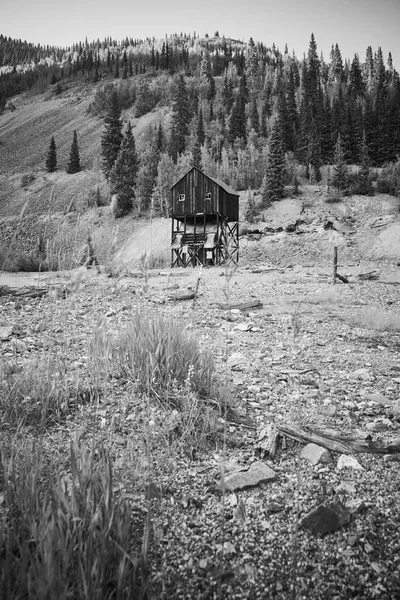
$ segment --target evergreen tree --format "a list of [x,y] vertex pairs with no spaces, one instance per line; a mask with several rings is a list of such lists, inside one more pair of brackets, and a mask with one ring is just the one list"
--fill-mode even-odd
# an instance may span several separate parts
[[233,87],[232,79],[225,73],[223,84],[222,95],[222,100],[226,113],[230,112],[232,108],[234,100]]
[[172,114],[172,120],[171,137],[173,136],[171,143],[173,146],[173,154],[170,155],[176,157],[184,151],[186,146],[186,139],[189,132],[188,126],[189,122],[189,100],[186,83],[182,73],[179,77],[173,99]]
[[79,150],[77,138],[77,134],[76,130],[74,130],[72,143],[70,151],[69,160],[66,172],[69,174],[74,174],[81,171]]
[[250,189],[248,192],[248,198],[245,207],[244,215],[245,221],[246,221],[251,224],[254,223],[257,215],[257,210],[255,201],[254,194]]
[[236,139],[241,139],[245,141],[247,137],[246,124],[245,101],[245,97],[239,93],[236,98],[232,111],[229,124],[229,140],[232,144]]
[[357,193],[364,195],[372,195],[373,191],[372,184],[370,176],[370,164],[369,153],[367,144],[365,130],[363,134],[360,151],[360,161],[361,165],[358,174],[358,180]]
[[249,115],[251,128],[257,133],[259,133],[260,125],[260,119],[257,106],[256,99],[255,95],[253,95],[252,100],[250,104],[250,108]]
[[133,209],[133,202],[135,195],[135,188],[138,170],[138,160],[136,150],[136,146],[130,122],[129,123],[125,134],[123,137],[119,152],[110,172],[109,177],[112,193],[117,194],[118,198],[117,217],[123,216]]
[[332,186],[340,193],[343,193],[347,191],[348,183],[348,173],[347,166],[345,160],[345,155],[343,146],[340,134],[339,134],[335,145],[334,154],[334,164],[331,182]]
[[198,136],[197,136],[192,152],[192,166],[193,166],[201,170],[202,170],[202,157],[201,146],[200,141]]
[[122,138],[122,124],[120,119],[121,111],[119,107],[117,91],[112,92],[110,100],[107,115],[105,119],[105,128],[102,134],[101,145],[102,165],[102,169],[107,178],[109,178],[110,172],[117,158],[120,149]]
[[46,168],[47,172],[51,172],[50,173],[55,171],[57,167],[57,154],[55,140],[53,135],[50,142],[50,144],[46,161]]
[[203,119],[203,115],[202,108],[200,107],[198,116],[197,129],[197,138],[200,146],[204,144],[205,138],[204,124]]
[[283,137],[279,122],[280,121],[276,121],[272,131],[269,143],[269,151],[265,175],[263,180],[261,194],[263,206],[266,207],[272,202],[281,199],[284,194],[285,155],[283,149],[282,137]]

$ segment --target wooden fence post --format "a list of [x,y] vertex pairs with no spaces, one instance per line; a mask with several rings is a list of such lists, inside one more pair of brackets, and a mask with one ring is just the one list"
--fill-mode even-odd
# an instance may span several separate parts
[[333,267],[333,284],[337,283],[336,282],[337,274],[338,256],[338,247],[336,246],[334,246],[334,250]]

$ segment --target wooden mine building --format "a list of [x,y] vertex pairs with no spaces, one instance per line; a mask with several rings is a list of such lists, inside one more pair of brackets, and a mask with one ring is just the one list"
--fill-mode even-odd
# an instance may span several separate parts
[[219,265],[232,262],[237,264],[239,256],[239,194],[218,179],[208,176],[194,166],[171,187],[172,197],[172,211],[171,266],[183,267],[201,265]]

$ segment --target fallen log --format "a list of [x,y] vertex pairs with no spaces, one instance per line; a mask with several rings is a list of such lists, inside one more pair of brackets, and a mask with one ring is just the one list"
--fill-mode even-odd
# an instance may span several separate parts
[[15,288],[5,285],[0,287],[0,296],[4,296],[9,295],[17,297],[28,297],[32,298],[41,297],[49,292],[49,288],[39,288],[34,286],[26,287]]
[[358,275],[358,279],[363,280],[374,280],[379,279],[380,274],[379,271],[370,271],[372,272],[360,273]]
[[371,434],[365,434],[361,433],[355,434],[343,434],[335,430],[304,429],[286,424],[279,424],[276,427],[280,435],[285,436],[305,444],[312,443],[322,446],[332,451],[349,454],[358,453],[392,454],[400,452],[400,440],[393,442],[382,440],[372,440]]
[[228,310],[237,309],[243,311],[254,309],[263,308],[263,303],[259,300],[253,300],[255,301],[240,302],[220,303],[216,303],[217,307],[223,310]]
[[195,292],[191,292],[189,293],[181,294],[177,294],[169,297],[170,300],[173,301],[180,301],[191,300],[196,298],[196,294]]

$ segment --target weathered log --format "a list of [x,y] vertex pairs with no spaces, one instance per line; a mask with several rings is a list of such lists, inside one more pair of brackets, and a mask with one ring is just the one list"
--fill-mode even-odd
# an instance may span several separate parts
[[356,453],[366,453],[391,454],[400,452],[400,440],[394,443],[382,440],[372,440],[371,434],[343,434],[334,430],[304,429],[286,424],[279,424],[277,427],[278,432],[282,435],[303,443],[314,443],[324,447],[331,451],[349,454]]
[[257,309],[263,307],[263,303],[259,300],[252,301],[242,302],[218,303],[216,304],[220,309],[225,310],[240,309],[238,310],[244,311],[252,309]]
[[358,274],[358,279],[363,280],[374,280],[379,279],[380,274],[379,271],[372,271],[370,272],[362,273]]
[[196,298],[196,296],[195,292],[191,292],[189,293],[181,294],[177,294],[169,297],[170,300],[173,301],[180,301],[191,300]]
[[48,293],[49,289],[47,288],[40,288],[33,286],[29,287],[25,287],[15,288],[5,285],[0,287],[0,296],[4,296],[9,295],[19,297],[28,297],[33,298],[40,297]]
[[256,448],[260,453],[262,458],[267,457],[272,459],[275,455],[280,434],[278,430],[274,424],[268,423],[266,427],[261,431],[258,439],[256,443]]

